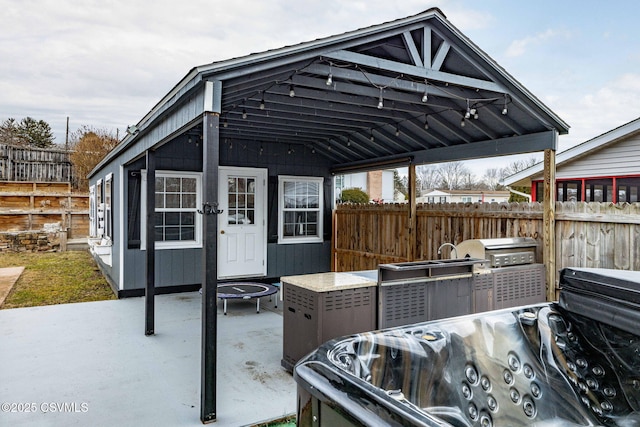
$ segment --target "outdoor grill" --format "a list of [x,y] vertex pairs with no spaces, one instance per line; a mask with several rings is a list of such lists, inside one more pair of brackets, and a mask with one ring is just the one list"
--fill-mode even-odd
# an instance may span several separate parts
[[422,323],[344,337],[328,342],[295,366],[295,378],[298,385],[298,426],[368,426],[377,425],[400,426],[508,427],[529,426],[640,426],[640,337],[637,326],[640,322],[640,272],[588,269],[564,269],[560,278],[561,291],[559,302],[538,304]]
[[485,259],[485,263],[475,264],[474,269],[473,287],[474,291],[473,312],[479,312],[544,302],[546,298],[546,281],[544,264],[536,262],[537,243],[534,238],[522,237],[514,238],[480,239],[472,239],[461,242],[451,254],[459,258]]
[[537,243],[533,238],[523,237],[518,237],[514,238],[478,239],[472,239],[464,241],[456,246],[457,258],[473,258],[484,259],[488,261],[487,268],[497,268],[528,264],[532,264],[536,262],[536,253]]

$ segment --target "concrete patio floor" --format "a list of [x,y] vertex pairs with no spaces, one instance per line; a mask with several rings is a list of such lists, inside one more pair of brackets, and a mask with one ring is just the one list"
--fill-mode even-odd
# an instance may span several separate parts
[[[201,295],[194,293],[156,296],[155,336],[144,336],[144,299],[140,298],[28,308],[0,310],[0,422],[0,426],[200,426]],[[292,414],[296,409],[296,387],[292,376],[279,365],[282,355],[282,307],[274,308],[274,302],[265,297],[261,303],[261,313],[256,314],[254,301],[229,302],[228,315],[222,316],[222,303],[218,304],[217,420],[215,426],[246,426]]]

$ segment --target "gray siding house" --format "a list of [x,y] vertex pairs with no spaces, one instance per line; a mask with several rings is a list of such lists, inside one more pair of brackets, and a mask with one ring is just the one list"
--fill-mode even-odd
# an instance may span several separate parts
[[92,253],[118,296],[142,295],[149,284],[159,293],[198,289],[204,283],[235,280],[278,281],[280,276],[329,271],[331,262],[331,208],[334,197],[333,177],[340,174],[422,164],[556,149],[557,135],[569,132],[566,124],[448,21],[439,9],[430,9],[416,15],[338,35],[192,68],[136,125],[129,126],[126,137],[90,174]]
[[[640,118],[634,120],[558,154],[556,160],[556,201],[610,202],[615,203],[627,202],[632,203],[640,201]],[[504,184],[510,186],[531,187],[532,201],[542,201],[543,165],[540,163],[504,179]]]

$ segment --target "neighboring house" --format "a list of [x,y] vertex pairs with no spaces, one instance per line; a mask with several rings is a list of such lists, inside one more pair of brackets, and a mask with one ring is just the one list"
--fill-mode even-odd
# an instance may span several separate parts
[[[613,202],[640,202],[640,118],[639,118],[556,155],[556,201]],[[531,187],[532,201],[543,201],[543,164],[539,163],[527,169],[503,179],[503,183],[508,186]]]
[[510,191],[473,190],[432,190],[417,198],[418,203],[489,203],[496,202],[494,203],[509,202]]
[[[331,261],[331,206],[335,198],[333,177],[350,173],[556,149],[557,135],[569,132],[566,124],[448,21],[439,9],[431,9],[416,15],[326,38],[195,67],[134,126],[129,127],[125,139],[90,172],[92,253],[118,296],[142,295],[146,285],[155,287],[158,293],[198,289],[204,282],[209,287],[218,280],[279,280],[280,276],[330,271]],[[467,107],[474,112],[465,119]]]
[[371,171],[335,176],[336,201],[340,199],[340,194],[343,189],[358,188],[364,191],[369,195],[369,200],[381,203],[394,203],[394,170],[383,170],[381,171]]

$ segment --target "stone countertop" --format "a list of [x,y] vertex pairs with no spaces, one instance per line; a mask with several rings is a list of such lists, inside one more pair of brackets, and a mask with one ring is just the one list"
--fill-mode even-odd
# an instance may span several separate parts
[[315,292],[327,292],[340,290],[353,289],[362,287],[377,286],[377,271],[371,270],[372,271],[352,272],[331,272],[282,277],[280,282],[297,286]]

